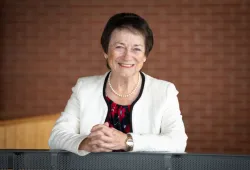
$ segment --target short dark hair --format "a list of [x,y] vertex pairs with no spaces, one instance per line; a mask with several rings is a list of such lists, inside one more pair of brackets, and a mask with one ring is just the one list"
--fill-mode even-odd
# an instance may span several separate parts
[[145,56],[148,56],[150,51],[152,50],[153,44],[153,35],[152,31],[147,22],[143,18],[136,14],[132,13],[119,13],[114,15],[108,20],[101,37],[101,44],[103,49],[106,54],[108,53],[108,49],[111,35],[114,30],[117,29],[121,29],[125,28],[130,30],[133,31],[133,30],[137,31],[142,34],[145,38]]

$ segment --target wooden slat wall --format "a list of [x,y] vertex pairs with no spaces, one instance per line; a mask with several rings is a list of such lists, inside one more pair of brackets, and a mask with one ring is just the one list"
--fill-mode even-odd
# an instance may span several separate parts
[[0,124],[0,149],[5,147],[5,130],[4,126],[1,126]]
[[53,114],[55,115],[41,116],[21,119],[2,121],[0,121],[0,149],[48,149],[48,140],[53,126],[60,114]]

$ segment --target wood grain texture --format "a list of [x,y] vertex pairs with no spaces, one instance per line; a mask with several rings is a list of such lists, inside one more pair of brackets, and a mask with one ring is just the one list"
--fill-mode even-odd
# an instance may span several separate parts
[[0,124],[0,149],[47,149],[49,148],[48,143],[48,141],[50,134],[55,122],[59,116],[59,114],[56,114],[52,115],[42,116],[27,118],[20,119],[5,121],[1,121]]
[[0,148],[4,148],[5,146],[5,127],[1,126],[0,127]]

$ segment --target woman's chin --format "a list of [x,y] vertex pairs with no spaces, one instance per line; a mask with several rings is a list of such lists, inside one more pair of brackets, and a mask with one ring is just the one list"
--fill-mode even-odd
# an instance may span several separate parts
[[138,71],[132,70],[128,71],[130,70],[120,70],[118,73],[120,76],[125,78],[134,76],[137,72],[138,74]]

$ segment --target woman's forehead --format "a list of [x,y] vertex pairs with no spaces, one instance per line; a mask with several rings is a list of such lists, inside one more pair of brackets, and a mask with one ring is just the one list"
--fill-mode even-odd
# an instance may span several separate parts
[[135,44],[139,46],[139,45],[144,46],[145,42],[145,39],[143,35],[138,32],[134,32],[133,30],[133,32],[128,29],[117,29],[113,31],[111,35],[110,44],[114,44],[118,43],[123,44],[130,43]]

